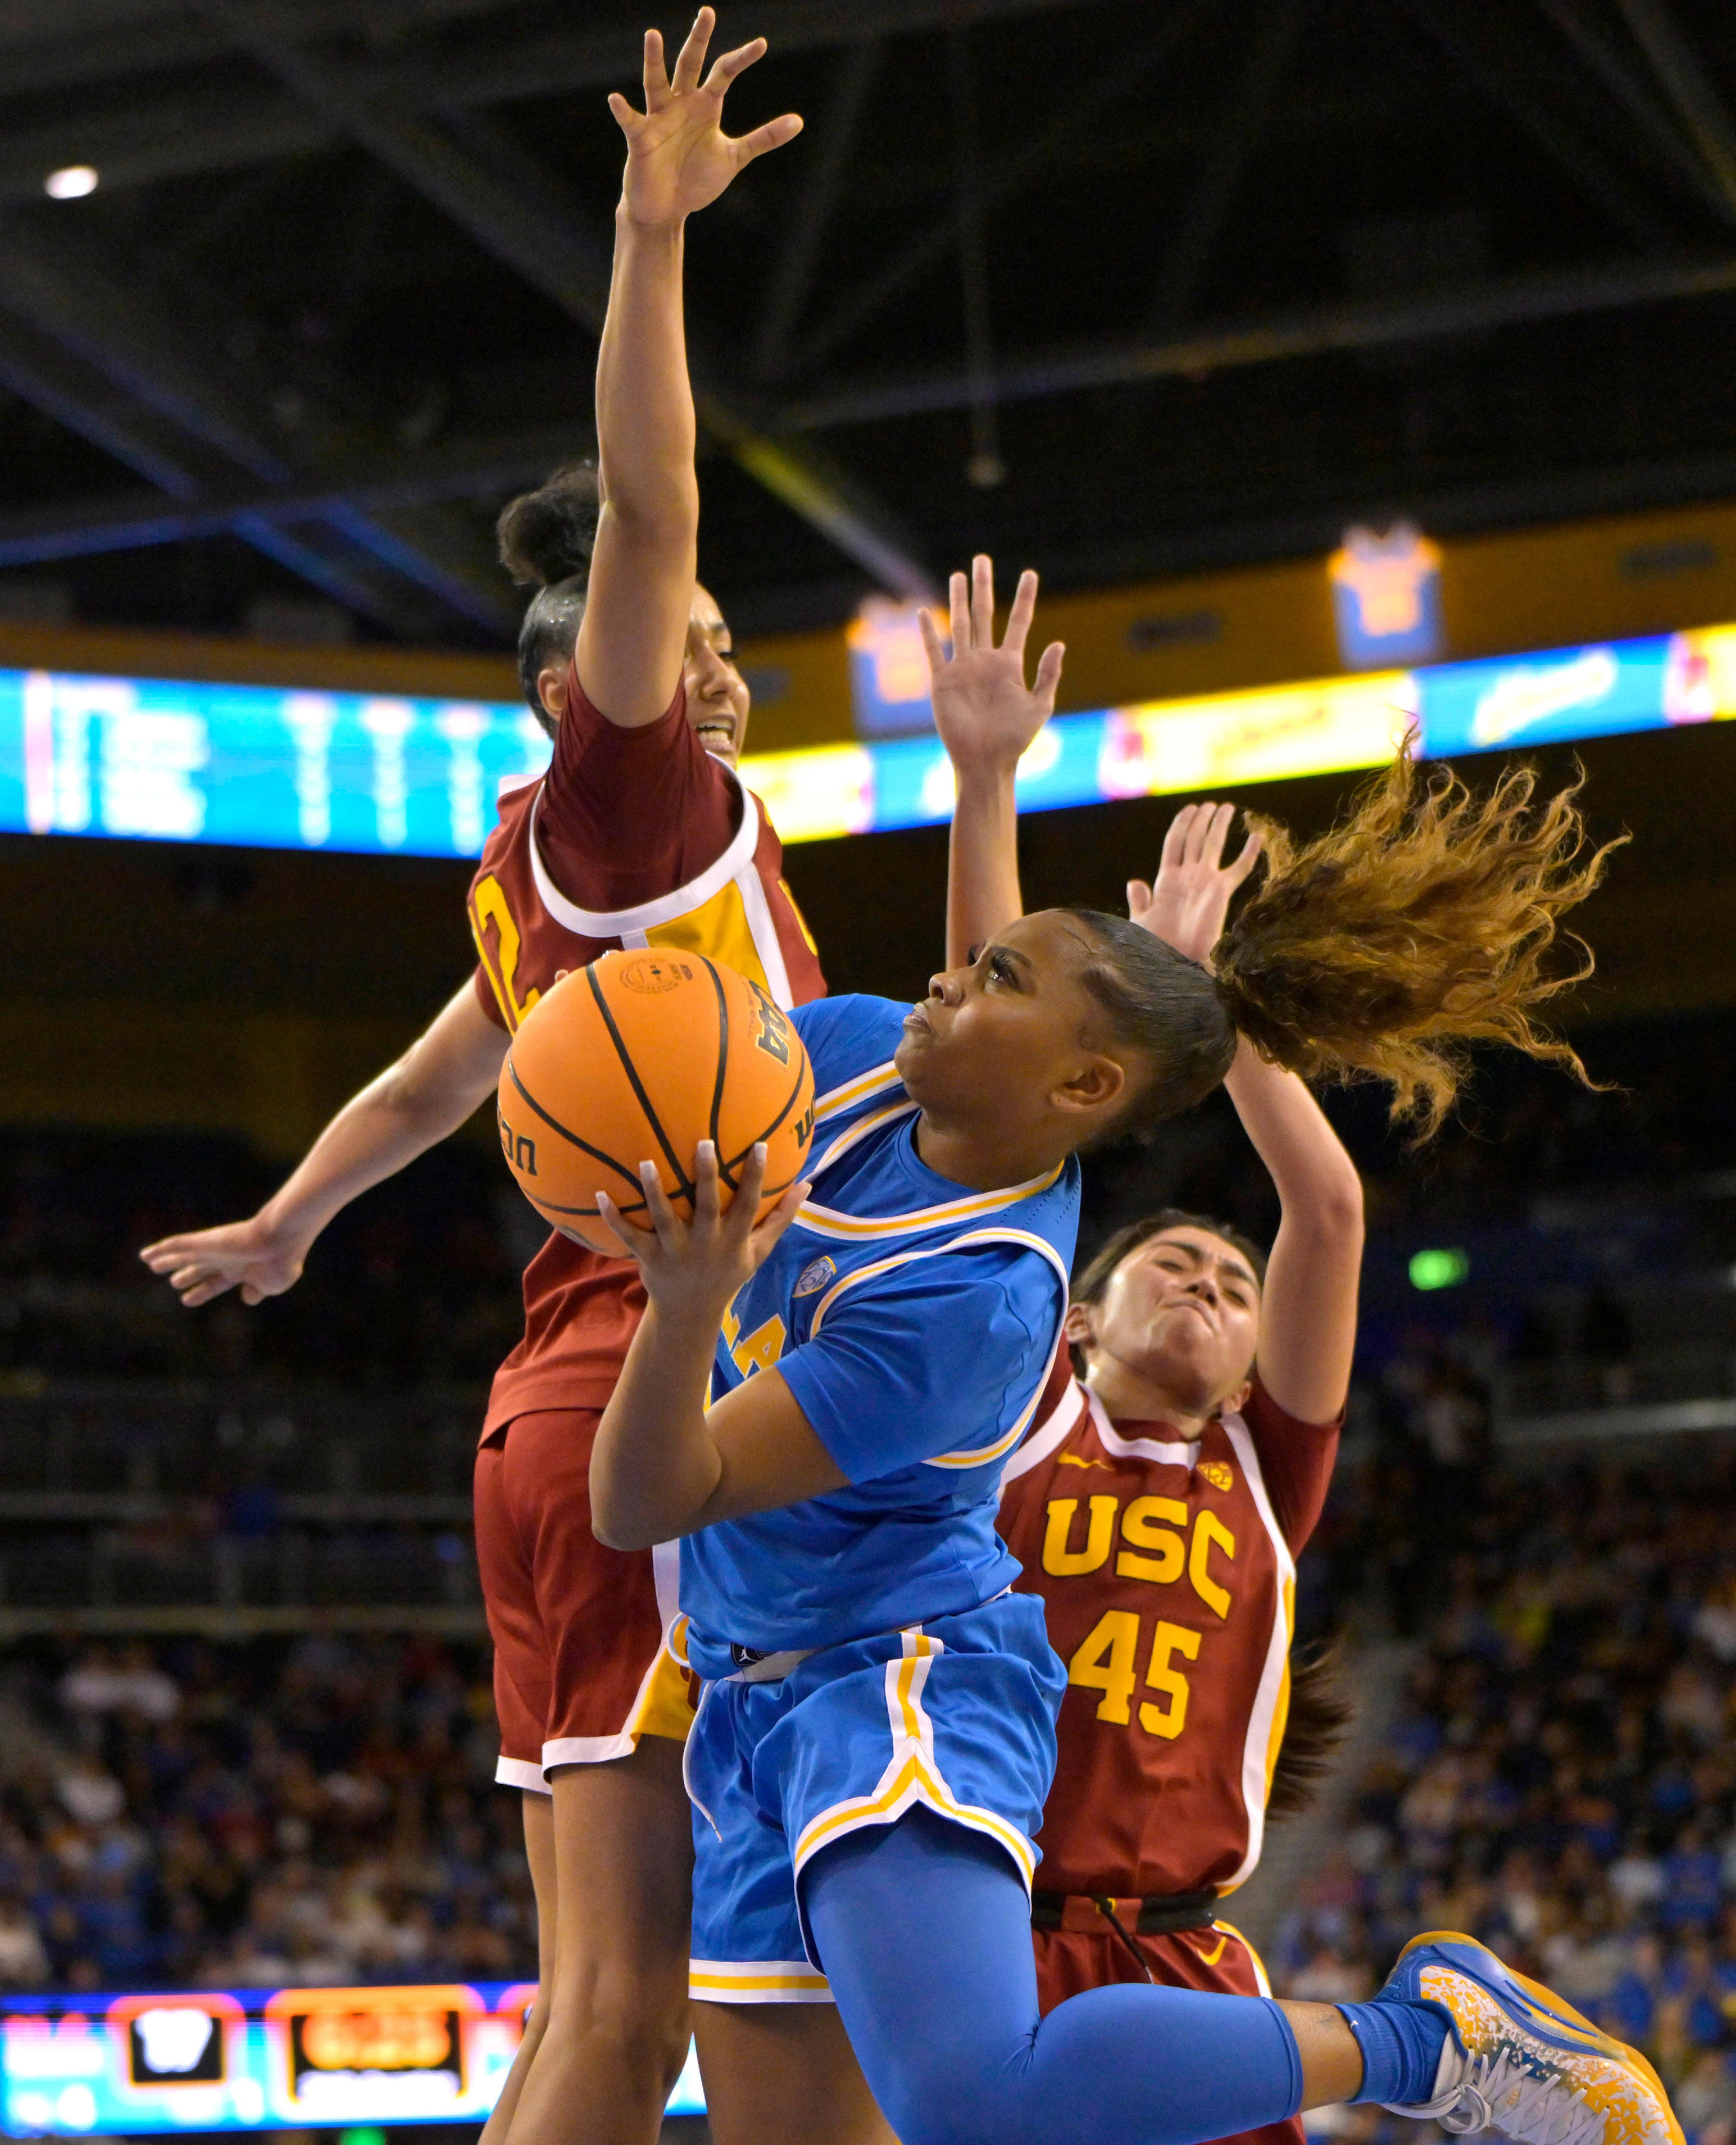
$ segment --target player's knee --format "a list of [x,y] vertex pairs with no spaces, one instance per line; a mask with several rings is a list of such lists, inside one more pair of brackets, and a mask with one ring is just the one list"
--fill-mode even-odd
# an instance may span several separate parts
[[554,2044],[577,2038],[594,2047],[603,2044],[628,2073],[647,2083],[672,2084],[685,2061],[690,2036],[684,1972],[678,1979],[664,1973],[640,1973],[629,1968],[609,1969],[575,1980],[556,1992],[547,2028]]
[[906,2038],[896,2051],[853,2036],[868,2085],[901,2145],[1020,2145],[1029,2132],[1028,2075],[1032,2051],[1028,2039],[998,2049],[972,2035],[947,2033],[943,2026],[918,2047]]

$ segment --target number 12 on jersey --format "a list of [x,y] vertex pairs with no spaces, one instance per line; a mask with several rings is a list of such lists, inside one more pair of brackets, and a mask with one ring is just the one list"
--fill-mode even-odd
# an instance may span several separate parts
[[[1067,1663],[1069,1684],[1102,1691],[1095,1715],[1098,1720],[1120,1725],[1131,1724],[1132,1696],[1138,1685],[1142,1618],[1132,1610],[1106,1610]],[[1162,1702],[1141,1701],[1138,1709],[1139,1724],[1149,1733],[1166,1739],[1176,1739],[1185,1728],[1190,1689],[1186,1676],[1171,1664],[1176,1655],[1190,1662],[1198,1659],[1201,1634],[1164,1620],[1157,1620],[1142,1680],[1147,1689],[1159,1693]]]

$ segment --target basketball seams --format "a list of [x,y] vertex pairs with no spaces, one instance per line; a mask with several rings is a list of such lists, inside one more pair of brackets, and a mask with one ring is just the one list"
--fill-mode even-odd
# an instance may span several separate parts
[[642,1194],[644,1187],[635,1170],[623,1164],[600,1149],[594,1147],[556,1120],[525,1088],[509,1053],[505,1066],[520,1097],[545,1124],[582,1152],[615,1172]]
[[[597,1220],[602,1220],[600,1210],[594,1206],[563,1206],[540,1197],[526,1191],[524,1195],[539,1212],[547,1215],[564,1215]],[[642,1198],[637,1202],[614,1202],[616,1212],[624,1216],[647,1211],[648,1202]]]
[[[757,1134],[749,1145],[729,1160],[729,1168],[737,1168],[751,1152],[753,1145],[763,1141],[769,1142],[787,1119],[800,1097],[804,1086],[811,1082],[811,1065],[805,1062],[798,1071],[793,1087],[777,1115],[764,1130]],[[771,1187],[767,1187],[762,1193],[763,1197],[771,1196]],[[793,1175],[779,1190],[797,1179]]]
[[[719,1183],[739,1196],[742,1166],[758,1142],[774,1142],[783,1178],[762,1189],[763,1205],[771,1205],[797,1178],[807,1154],[794,1152],[813,1097],[813,1069],[797,1029],[793,1071],[775,1062],[787,1053],[753,1048],[757,1009],[749,983],[726,966],[691,950],[677,966],[688,987],[668,994],[677,977],[660,971],[654,981],[663,994],[643,1003],[633,993],[649,989],[652,980],[632,973],[625,997],[619,971],[630,957],[617,953],[592,965],[565,1019],[538,1023],[539,1045],[519,1064],[518,1037],[503,1068],[501,1132],[509,1165],[539,1217],[611,1257],[615,1254],[590,1233],[603,1219],[595,1202],[611,1177],[619,1188],[614,1202],[619,1217],[642,1229],[649,1219],[645,1187],[636,1170],[572,1129],[532,1093],[527,1081],[554,1089],[553,1099],[627,1147],[636,1141],[659,1156],[676,1182],[674,1201],[692,1202],[696,1186],[676,1148],[672,1130],[688,1143],[709,1135],[717,1152]],[[540,1125],[561,1144],[545,1150],[540,1178],[524,1177],[513,1158],[519,1126],[533,1133]],[[703,1023],[714,1011],[717,1023],[714,1076],[709,1095],[698,1079]],[[755,1124],[761,1123],[739,1152],[729,1147],[729,1135]],[[703,965],[713,984],[709,1002],[694,973]],[[775,1083],[780,1070],[789,1084],[780,1098]]]
[[585,980],[619,1060],[647,1122],[674,1173],[676,1182],[676,1197],[685,1197],[692,1203],[694,1187],[665,1132],[629,1052],[600,987],[594,965],[584,970]]

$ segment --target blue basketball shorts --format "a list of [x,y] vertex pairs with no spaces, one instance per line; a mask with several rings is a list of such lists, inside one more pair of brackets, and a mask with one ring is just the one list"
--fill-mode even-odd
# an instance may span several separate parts
[[992,1839],[1010,1856],[1028,1891],[1037,1856],[1033,1843],[1056,1761],[1055,1724],[1066,1675],[1047,1641],[1040,1598],[1010,1593],[972,1610],[802,1655],[777,1680],[747,1680],[753,1670],[706,1685],[684,1755],[695,1839],[690,1995],[696,2000],[730,2003],[811,2003],[833,2000],[801,1911],[800,1885],[803,1868],[830,1844],[863,1827],[891,1824],[918,1804]]

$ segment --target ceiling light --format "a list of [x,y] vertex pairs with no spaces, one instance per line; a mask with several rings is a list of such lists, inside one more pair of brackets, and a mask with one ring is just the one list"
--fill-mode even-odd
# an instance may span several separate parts
[[58,169],[47,175],[44,181],[44,191],[52,198],[58,200],[72,199],[89,195],[96,190],[99,182],[99,174],[94,167],[86,165],[74,165]]

